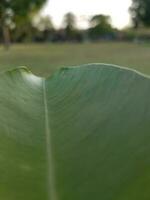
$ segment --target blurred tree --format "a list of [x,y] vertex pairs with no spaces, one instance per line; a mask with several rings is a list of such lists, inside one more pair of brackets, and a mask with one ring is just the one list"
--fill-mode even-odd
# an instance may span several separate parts
[[106,34],[112,33],[113,29],[111,25],[111,20],[110,16],[104,15],[103,15],[99,14],[101,15],[96,15],[92,17],[90,21],[90,25],[89,34],[92,39],[98,39],[102,37],[106,36]]
[[76,18],[74,14],[69,12],[70,13],[65,14],[64,19],[64,23],[65,27],[69,27],[71,29],[75,29],[76,25]]
[[150,0],[132,0],[132,4],[129,10],[131,14],[133,25],[136,29],[137,28],[140,26],[150,27]]
[[39,36],[36,36],[36,40],[39,41],[52,41],[54,36],[55,30],[52,20],[50,16],[40,16],[37,18],[36,16],[36,21],[34,22],[34,26],[37,30],[38,28]]
[[18,26],[17,25],[15,29],[11,30],[11,41],[14,42],[32,42],[37,31],[38,30],[34,28],[32,24],[32,21],[31,20],[27,20],[21,23]]
[[70,13],[68,13],[64,16],[64,20],[65,34],[67,38],[67,39],[72,40],[74,37],[76,33],[76,18],[74,14],[69,12]]
[[19,23],[23,23],[27,20],[28,22],[29,17],[31,14],[35,14],[43,5],[46,1],[47,0],[1,0],[0,5],[0,23],[1,27],[2,27],[5,44],[5,45],[8,49],[10,42],[10,29],[13,27],[11,26],[19,25]]
[[14,14],[12,9],[10,7],[10,1],[8,0],[2,0],[0,3],[0,27],[3,34],[6,48],[10,47],[9,46],[10,40],[9,28],[10,29],[13,23],[12,18]]
[[35,21],[35,26],[41,31],[50,30],[54,29],[54,26],[52,20],[50,16],[40,16],[38,20],[37,21],[36,23]]

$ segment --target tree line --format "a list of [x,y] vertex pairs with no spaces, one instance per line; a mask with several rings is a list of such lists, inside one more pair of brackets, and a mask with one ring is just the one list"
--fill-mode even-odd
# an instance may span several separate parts
[[0,5],[0,42],[5,42],[6,49],[9,46],[10,42],[45,42],[49,41],[54,42],[58,42],[69,41],[74,42],[93,41],[103,39],[103,40],[124,39],[122,38],[129,39],[133,38],[137,36],[136,31],[138,29],[142,29],[150,26],[150,0],[132,0],[132,4],[129,10],[131,16],[132,22],[132,27],[122,31],[118,30],[112,26],[111,21],[111,17],[106,15],[99,14],[91,17],[89,21],[89,27],[85,30],[79,29],[77,26],[77,21],[76,16],[72,13],[67,13],[64,17],[62,28],[56,29],[53,24],[52,19],[48,16],[39,16],[39,12],[48,0],[1,0]]
[[89,28],[87,29],[79,29],[77,26],[77,21],[76,16],[72,13],[66,13],[64,16],[61,28],[57,29],[56,29],[50,16],[45,16],[35,15],[37,16],[32,18],[28,16],[28,18],[17,21],[14,24],[13,20],[6,26],[0,28],[1,35],[5,36],[0,38],[5,39],[6,43],[9,43],[9,41],[14,42],[49,42],[47,41],[56,42],[63,42],[67,41],[74,42],[82,42],[86,40],[110,39],[114,38],[117,29],[113,28],[111,24],[111,20],[110,16],[102,15],[101,14],[93,16],[89,21]]

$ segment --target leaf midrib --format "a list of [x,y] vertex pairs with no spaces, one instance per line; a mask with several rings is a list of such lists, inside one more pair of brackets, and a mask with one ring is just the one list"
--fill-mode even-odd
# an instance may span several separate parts
[[49,121],[48,105],[46,89],[46,79],[43,79],[43,94],[44,106],[45,124],[45,132],[46,146],[47,162],[47,166],[48,180],[47,178],[48,184],[48,189],[47,187],[48,193],[48,200],[58,200],[57,195],[56,188],[55,171],[55,167],[53,158],[52,147],[51,134],[51,130]]

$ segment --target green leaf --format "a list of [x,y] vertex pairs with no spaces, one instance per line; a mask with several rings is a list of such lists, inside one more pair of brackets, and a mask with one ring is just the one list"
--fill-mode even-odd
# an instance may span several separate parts
[[80,67],[61,69],[48,79],[39,78],[30,73],[25,68],[21,68],[1,74],[0,77],[0,199],[5,200],[109,200],[146,200],[150,199],[150,92],[150,78],[135,71],[120,67],[101,64],[93,64]]

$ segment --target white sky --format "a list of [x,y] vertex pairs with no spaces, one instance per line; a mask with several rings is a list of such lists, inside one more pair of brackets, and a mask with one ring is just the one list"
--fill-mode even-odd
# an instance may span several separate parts
[[89,19],[89,16],[91,16],[95,14],[103,14],[110,15],[112,19],[112,23],[115,27],[122,28],[128,25],[130,21],[130,17],[128,11],[128,9],[131,4],[131,0],[48,0],[48,2],[44,8],[42,12],[43,15],[49,15],[51,16],[54,23],[54,24],[57,28],[61,26],[62,22],[62,19],[65,13],[69,12],[73,12],[77,17],[78,22],[78,26],[81,27],[85,28],[88,26],[87,19]]

